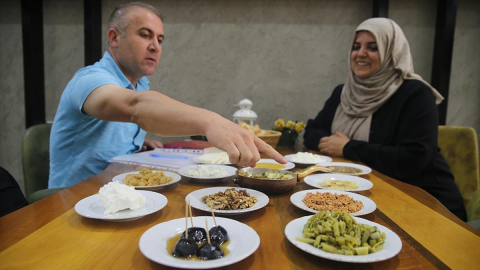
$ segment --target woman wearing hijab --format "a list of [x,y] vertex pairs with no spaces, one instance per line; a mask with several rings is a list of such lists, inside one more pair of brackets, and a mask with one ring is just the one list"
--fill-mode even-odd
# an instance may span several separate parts
[[343,157],[353,161],[359,161],[380,172],[393,178],[422,188],[439,200],[448,209],[462,220],[466,221],[466,213],[462,198],[447,163],[439,151],[437,144],[438,130],[438,114],[436,105],[444,99],[437,91],[414,72],[409,45],[402,30],[394,21],[384,18],[373,18],[363,22],[356,29],[351,50],[349,54],[350,64],[348,75],[345,84],[336,87],[333,93],[315,119],[310,119],[307,124],[303,142],[308,149],[317,150],[326,155]]

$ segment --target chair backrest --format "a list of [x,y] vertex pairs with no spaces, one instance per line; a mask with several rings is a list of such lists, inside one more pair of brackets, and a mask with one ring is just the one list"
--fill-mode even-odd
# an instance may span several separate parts
[[48,188],[49,170],[49,148],[51,124],[39,124],[29,127],[26,131],[23,137],[22,146],[22,162],[24,175],[25,191],[26,197],[39,190]]
[[448,126],[439,126],[438,141],[438,145],[449,166],[455,178],[455,182],[458,187],[466,205],[472,199],[473,193],[480,187],[479,164],[479,157],[477,137],[475,130],[470,127]]
[[476,191],[469,202],[466,206],[468,221],[480,220],[480,189],[477,189]]

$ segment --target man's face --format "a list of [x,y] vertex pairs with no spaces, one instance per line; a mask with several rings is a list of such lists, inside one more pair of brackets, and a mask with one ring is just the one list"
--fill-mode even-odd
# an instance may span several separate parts
[[120,68],[129,80],[135,85],[142,76],[151,75],[155,72],[157,66],[160,60],[162,49],[162,44],[164,37],[163,23],[157,15],[147,9],[136,7],[131,8],[126,16],[128,23],[124,31],[123,35],[119,36],[115,56]]

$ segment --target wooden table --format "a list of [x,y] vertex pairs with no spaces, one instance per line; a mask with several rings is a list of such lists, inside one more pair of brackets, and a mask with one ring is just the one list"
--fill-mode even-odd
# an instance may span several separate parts
[[[377,202],[377,211],[361,217],[388,227],[401,237],[403,248],[398,255],[386,261],[367,264],[355,264],[332,261],[311,255],[298,249],[287,240],[284,234],[285,227],[291,220],[310,214],[292,205],[289,199],[294,192],[310,188],[301,181],[289,192],[278,195],[271,195],[269,205],[259,210],[231,218],[244,223],[256,230],[260,237],[261,243],[257,251],[245,259],[224,269],[331,269],[335,268],[414,269],[418,268],[429,269],[480,269],[480,233],[457,218],[435,199],[419,188],[394,180],[374,171],[365,177],[374,183],[373,189],[359,193]],[[144,257],[139,248],[139,239],[146,230],[159,223],[183,217],[184,201],[185,196],[192,191],[211,186],[183,179],[178,183],[158,191],[168,198],[168,205],[158,212],[130,222],[115,223],[81,217],[75,212],[74,207],[78,201],[98,192],[99,188],[121,173],[140,169],[131,165],[111,164],[105,171],[81,183],[6,216],[0,218],[0,269],[163,269],[167,268]],[[294,153],[290,148],[280,148],[281,153],[286,154]],[[236,186],[231,182],[225,181],[216,186]],[[205,215],[205,212],[194,210],[194,215]],[[340,158],[334,161],[345,161]]]

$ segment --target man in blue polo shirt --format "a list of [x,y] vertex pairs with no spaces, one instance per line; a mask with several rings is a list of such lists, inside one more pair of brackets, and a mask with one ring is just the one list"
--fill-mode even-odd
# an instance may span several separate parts
[[160,146],[159,142],[145,140],[146,131],[163,136],[205,135],[213,145],[227,152],[231,162],[244,166],[254,165],[260,159],[260,153],[265,153],[279,162],[286,163],[285,159],[270,146],[245,129],[213,112],[181,103],[155,91],[148,91],[150,83],[145,76],[152,75],[155,71],[160,59],[164,37],[163,20],[157,9],[147,4],[137,2],[123,5],[115,9],[110,18],[107,35],[109,44],[108,50],[100,61],[91,66],[83,68],[76,73],[63,92],[51,131],[50,148],[50,171],[49,188],[72,186],[100,172],[106,168],[110,159],[116,156],[140,151],[144,146],[155,147]]

